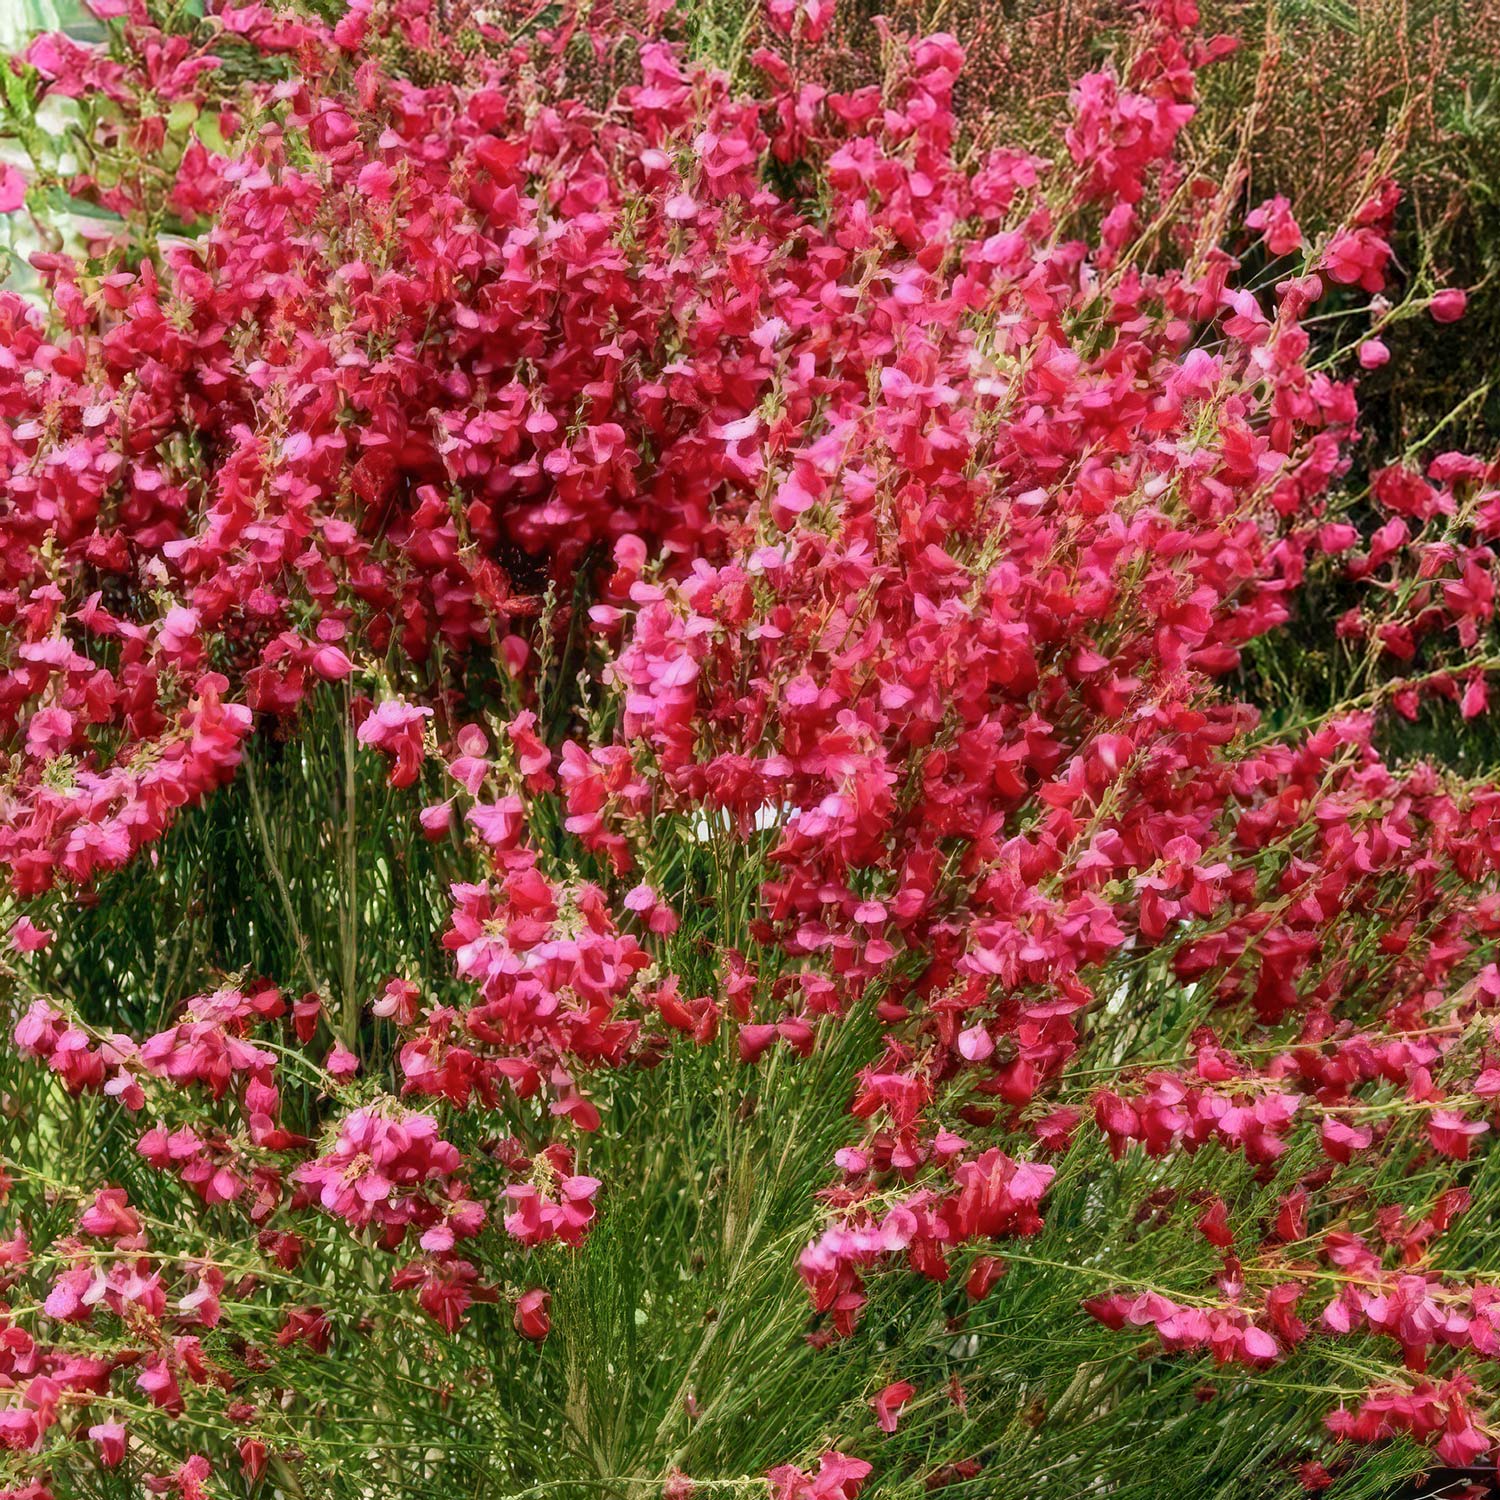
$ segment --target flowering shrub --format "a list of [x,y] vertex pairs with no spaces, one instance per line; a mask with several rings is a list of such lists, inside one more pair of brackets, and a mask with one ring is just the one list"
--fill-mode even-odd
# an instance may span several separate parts
[[[0,1285],[0,1493],[15,1500],[118,1493],[764,1495],[1183,1493],[1383,1492],[1405,1472],[1492,1460],[1500,1311],[1488,1146],[1500,1096],[1500,794],[1492,780],[1398,753],[1403,723],[1487,712],[1500,492],[1492,463],[1453,452],[1408,453],[1353,482],[1357,379],[1401,344],[1386,286],[1398,185],[1379,178],[1336,232],[1305,234],[1293,204],[1193,170],[1196,77],[1232,51],[1185,0],[1152,0],[1116,62],[1078,78],[1049,154],[972,142],[953,112],[962,43],[886,33],[881,82],[841,92],[815,80],[831,6],[771,4],[732,74],[693,58],[663,15],[455,13],[414,0],[304,9],[94,0],[103,41],[39,35],[11,66],[8,118],[31,155],[23,211],[83,204],[91,232],[32,255],[42,291],[1,302],[0,860],[9,884]],[[1277,700],[1267,653],[1312,582],[1328,600],[1325,703]],[[1421,297],[1439,324],[1464,316],[1461,287]]]

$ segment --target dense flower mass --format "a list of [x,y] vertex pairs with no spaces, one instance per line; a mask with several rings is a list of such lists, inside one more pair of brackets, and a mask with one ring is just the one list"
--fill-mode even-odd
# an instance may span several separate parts
[[[1085,1426],[1175,1424],[1225,1390],[1262,1469],[1318,1487],[1403,1443],[1407,1470],[1500,1458],[1500,1284],[1482,1271],[1500,1085],[1500,786],[1401,749],[1403,727],[1487,713],[1500,467],[1451,450],[1382,458],[1361,449],[1355,373],[1388,362],[1405,312],[1463,318],[1465,291],[1407,283],[1391,252],[1399,186],[1374,168],[1348,223],[1303,228],[1291,203],[1197,171],[1190,145],[1200,73],[1234,51],[1182,0],[1133,12],[1112,59],[1077,80],[1048,155],[993,139],[957,113],[961,40],[881,29],[882,80],[842,87],[821,0],[749,17],[732,71],[711,66],[667,14],[483,12],[393,0],[327,7],[94,0],[88,33],[38,35],[10,65],[7,118],[32,167],[0,178],[0,209],[81,212],[29,257],[37,284],[0,294],[0,853],[9,893],[0,1239],[0,1497],[110,1494],[111,1473],[161,1495],[531,1493],[586,1477],[599,1494],[761,1493],[785,1500],[919,1493],[1105,1493]],[[1271,652],[1297,614],[1327,627],[1321,699],[1278,698]],[[182,878],[133,949],[86,941],[96,911]],[[1065,1380],[1008,1352],[1011,1338],[1061,1351]]]

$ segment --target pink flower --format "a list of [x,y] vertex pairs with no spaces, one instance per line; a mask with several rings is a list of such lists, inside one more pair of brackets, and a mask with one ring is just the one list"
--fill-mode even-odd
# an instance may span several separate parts
[[9,935],[11,944],[18,952],[29,953],[41,951],[48,947],[54,939],[55,935],[54,931],[36,926],[29,917],[22,916],[13,923]]
[[791,1464],[774,1467],[767,1476],[773,1500],[856,1500],[871,1469],[871,1464],[830,1449],[819,1456],[817,1474],[809,1474]]
[[363,1107],[344,1118],[332,1151],[297,1168],[294,1176],[328,1212],[343,1218],[354,1228],[378,1224],[391,1248],[400,1243],[410,1226],[424,1228],[444,1217],[444,1187],[458,1185],[454,1177],[463,1162],[457,1149],[439,1135],[436,1120],[423,1113],[396,1114]]
[[8,164],[0,165],[0,213],[11,213],[17,211],[24,205],[26,192],[26,180],[17,168]]
[[311,664],[317,675],[327,681],[341,681],[346,679],[352,674],[353,666],[347,654],[339,646],[328,644],[320,647],[313,653]]
[[786,36],[798,35],[799,23],[801,39],[809,43],[816,43],[822,39],[833,19],[835,12],[834,0],[767,0],[767,14],[774,29]]
[[208,1460],[201,1455],[194,1454],[169,1474],[163,1475],[146,1474],[142,1477],[148,1490],[158,1494],[172,1493],[180,1500],[209,1500],[209,1492],[205,1485],[212,1471]]
[[901,1413],[905,1405],[915,1393],[915,1386],[905,1380],[894,1382],[883,1388],[870,1402],[876,1416],[877,1423],[882,1431],[889,1434],[896,1431]]
[[1490,1126],[1484,1121],[1470,1120],[1455,1110],[1437,1109],[1428,1117],[1427,1135],[1435,1149],[1444,1155],[1459,1160],[1467,1160],[1474,1140],[1488,1132]]
[[528,1340],[540,1343],[547,1337],[551,1326],[549,1311],[550,1295],[545,1289],[535,1288],[524,1292],[516,1299],[513,1318],[515,1330]]
[[324,1062],[324,1069],[339,1081],[345,1081],[355,1076],[359,1070],[359,1059],[340,1041],[336,1041]]
[[416,780],[424,757],[423,724],[434,713],[430,707],[409,704],[399,699],[390,699],[382,702],[365,717],[358,730],[359,744],[379,750],[389,756],[393,762],[388,779],[390,786],[400,788],[409,786]]
[[1371,228],[1359,227],[1351,230],[1340,230],[1329,243],[1320,265],[1335,282],[1345,285],[1356,285],[1369,293],[1379,293],[1384,287],[1385,269],[1391,253],[1389,243]]
[[1283,196],[1277,195],[1261,204],[1246,217],[1246,226],[1252,229],[1263,231],[1267,248],[1273,256],[1287,255],[1300,248],[1304,242],[1302,232],[1291,212],[1290,202]]
[[1001,1277],[1005,1274],[1007,1268],[1004,1261],[997,1257],[982,1254],[975,1261],[965,1282],[965,1293],[971,1301],[982,1301]]
[[1467,309],[1468,295],[1462,288],[1444,288],[1435,293],[1428,302],[1428,311],[1433,320],[1441,324],[1448,324],[1461,320]]
[[504,1217],[504,1230],[523,1244],[535,1246],[554,1240],[575,1246],[581,1243],[596,1214],[593,1198],[601,1185],[597,1179],[580,1175],[565,1175],[556,1181],[555,1193],[542,1193],[532,1184],[511,1185],[504,1190],[510,1206]]
[[631,889],[624,898],[625,908],[639,915],[652,933],[665,936],[677,931],[678,918],[668,905],[661,901],[652,887],[647,884],[639,884]]
[[88,1437],[98,1450],[100,1464],[107,1468],[118,1467],[125,1459],[127,1433],[126,1428],[113,1418],[90,1426],[88,1430]]
[[142,1227],[141,1218],[130,1205],[124,1189],[106,1188],[97,1193],[92,1204],[80,1217],[80,1227],[88,1234],[121,1242],[138,1240]]

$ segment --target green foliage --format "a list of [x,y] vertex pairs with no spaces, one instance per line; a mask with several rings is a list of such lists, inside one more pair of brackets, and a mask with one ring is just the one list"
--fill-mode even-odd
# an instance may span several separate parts
[[[859,1013],[827,1032],[805,1063],[777,1050],[754,1072],[736,1062],[732,1040],[674,1050],[658,1068],[618,1073],[596,1095],[607,1125],[587,1146],[586,1165],[608,1183],[598,1226],[579,1251],[542,1250],[536,1271],[554,1290],[552,1335],[538,1348],[514,1336],[505,1304],[477,1307],[464,1336],[450,1341],[371,1271],[372,1255],[345,1235],[321,1242],[299,1270],[245,1298],[238,1315],[269,1342],[287,1302],[326,1307],[337,1332],[326,1356],[293,1349],[281,1377],[315,1399],[293,1398],[275,1420],[305,1461],[272,1473],[279,1493],[356,1500],[422,1496],[644,1500],[675,1465],[702,1477],[702,1494],[759,1494],[766,1467],[839,1440],[882,1461],[868,1491],[883,1500],[916,1500],[921,1472],[980,1455],[986,1469],[943,1490],[953,1500],[1006,1495],[1082,1500],[1105,1472],[1121,1500],[1192,1494],[1229,1500],[1298,1494],[1296,1478],[1281,1460],[1343,1394],[1354,1398],[1380,1370],[1343,1346],[1298,1359],[1293,1371],[1257,1374],[1255,1400],[1242,1400],[1247,1373],[1198,1360],[1163,1361],[1081,1314],[1081,1299],[1125,1282],[1191,1299],[1218,1262],[1195,1228],[1197,1196],[1222,1193],[1246,1222],[1273,1214],[1280,1193],[1311,1165],[1295,1152],[1269,1181],[1214,1147],[1172,1167],[1173,1194],[1152,1197],[1167,1173],[1135,1152],[1116,1164],[1095,1132],[1080,1132],[1049,1194],[1046,1231],[1004,1256],[1010,1268],[983,1305],[967,1307],[963,1262],[945,1286],[904,1275],[879,1280],[857,1339],[822,1351],[806,1346],[807,1308],[795,1256],[821,1225],[816,1201],[833,1151],[850,1138],[845,1080],[879,1048],[875,1018]],[[441,1000],[453,983],[438,945],[445,883],[462,874],[454,848],[414,837],[413,796],[391,793],[352,743],[343,694],[329,689],[292,738],[258,735],[240,781],[180,822],[153,860],[104,882],[95,901],[57,901],[46,985],[95,1022],[139,1035],[168,1023],[177,1000],[234,978],[268,975],[327,993],[332,1015],[372,1076],[389,1066],[387,1034],[359,1008],[393,972],[408,975]],[[44,1072],[4,1054],[0,1075],[18,1203],[38,1246],[65,1234],[96,1187],[123,1184],[150,1222],[170,1223],[182,1195],[136,1157],[116,1104],[68,1098]],[[652,874],[686,918],[662,955],[686,979],[708,976],[730,931],[727,879],[749,882],[760,863],[755,848],[684,826],[660,841]],[[1107,1021],[1109,1043],[1066,1081],[1080,1102],[1111,1066],[1179,1055],[1202,1003],[1152,961],[1126,965]],[[229,1272],[249,1268],[241,1215],[224,1208],[178,1225]],[[1426,1456],[1403,1444],[1383,1450],[1331,1493],[1376,1500]],[[1453,1266],[1500,1268],[1500,1226],[1473,1215],[1443,1246]],[[317,1070],[304,1067],[287,1117],[315,1136],[338,1110]],[[895,1435],[880,1435],[867,1402],[883,1382],[901,1376],[920,1389]],[[1371,1191],[1409,1202],[1419,1131],[1406,1152],[1391,1150]],[[105,1499],[120,1491],[81,1454],[75,1469],[56,1472],[58,1494]],[[211,1334],[210,1356],[241,1373],[242,1349]],[[513,1261],[494,1267],[510,1295],[522,1290]],[[1480,1170],[1500,1190],[1500,1158]],[[146,1407],[126,1411],[153,1432]],[[27,999],[12,979],[9,1006]]]

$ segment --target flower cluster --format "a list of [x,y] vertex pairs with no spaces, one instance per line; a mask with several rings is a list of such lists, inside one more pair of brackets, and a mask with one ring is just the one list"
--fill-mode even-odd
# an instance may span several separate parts
[[[46,1244],[1,1243],[0,1354],[0,1496],[41,1500],[80,1456],[191,1500],[227,1465],[298,1494],[330,1350],[365,1338],[435,1404],[467,1400],[442,1346],[522,1362],[564,1419],[511,1440],[531,1484],[546,1461],[655,1464],[668,1498],[693,1493],[691,1433],[722,1403],[697,1401],[721,1309],[704,1307],[666,1398],[640,1396],[659,1372],[607,1363],[610,1402],[643,1401],[658,1452],[582,1431],[588,1342],[617,1313],[635,1338],[718,1263],[752,1277],[753,1196],[807,1137],[830,1144],[774,1264],[801,1272],[798,1357],[868,1361],[816,1446],[754,1459],[774,1500],[855,1500],[886,1442],[929,1488],[977,1477],[988,1450],[971,1432],[911,1454],[900,1440],[966,1418],[957,1369],[946,1400],[883,1360],[884,1339],[927,1337],[933,1364],[1014,1285],[1054,1270],[1105,1283],[1065,1315],[1110,1352],[1144,1329],[1153,1355],[1208,1356],[1249,1385],[1347,1339],[1375,1362],[1295,1439],[1310,1472],[1400,1435],[1456,1465],[1492,1453],[1485,1362],[1500,1357],[1500,1293],[1454,1251],[1500,1108],[1500,788],[1395,751],[1392,725],[1488,709],[1500,465],[1451,452],[1351,471],[1358,391],[1321,330],[1356,319],[1362,368],[1381,365],[1397,185],[1374,178],[1351,220],[1324,237],[1192,169],[1198,73],[1232,51],[1185,0],[1150,0],[1118,61],[1078,79],[1052,155],[972,141],[958,118],[959,40],[887,34],[884,81],[840,92],[814,80],[831,4],[770,4],[743,81],[610,14],[539,26],[397,0],[324,8],[211,4],[202,19],[133,0],[93,0],[106,40],[37,37],[12,69],[21,126],[70,100],[84,156],[37,164],[37,180],[112,216],[113,236],[32,256],[43,296],[0,293],[0,851],[18,915],[4,972],[12,1048],[45,1098],[128,1140],[132,1180],[45,1183]],[[226,964],[163,1025],[153,968],[141,1025],[83,1015],[51,962],[56,928],[145,861],[176,858],[167,831],[252,765],[316,753],[304,726],[326,710],[341,729],[337,909],[345,971],[321,975],[252,780],[246,821],[309,988],[299,1000]],[[1327,702],[1295,723],[1257,674],[1313,585],[1338,597]],[[358,819],[375,802],[374,880],[436,921],[402,973],[361,969]],[[800,1086],[775,1162],[740,1162],[739,1130]],[[864,1321],[877,1284],[946,1301],[946,1316]],[[668,1145],[724,1151],[647,1209]],[[639,1262],[590,1308],[605,1224]],[[1132,1247],[1174,1222],[1191,1251],[1148,1274]],[[676,1234],[692,1241],[660,1286],[637,1292]],[[1440,323],[1465,311],[1453,287],[1427,300]],[[724,1246],[698,1245],[722,1195]]]

